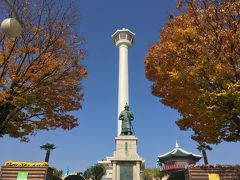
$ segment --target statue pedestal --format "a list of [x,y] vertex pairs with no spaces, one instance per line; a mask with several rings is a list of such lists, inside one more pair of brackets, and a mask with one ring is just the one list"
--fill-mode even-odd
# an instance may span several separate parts
[[112,168],[113,166],[112,177],[113,175],[112,180],[140,180],[140,170],[143,165],[144,161],[138,154],[137,151],[137,138],[133,135],[121,135],[115,138],[116,148],[116,152],[115,150],[113,157],[111,158]]

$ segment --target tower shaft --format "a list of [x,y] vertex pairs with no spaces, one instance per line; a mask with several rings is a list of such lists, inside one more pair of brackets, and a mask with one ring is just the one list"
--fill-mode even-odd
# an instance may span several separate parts
[[[129,97],[128,80],[128,46],[124,44],[121,44],[119,47],[119,81],[118,98],[118,118],[122,110],[124,110],[124,106],[127,104],[129,105]],[[122,123],[121,120],[118,120],[118,135],[120,135],[122,127]]]
[[[124,110],[125,105],[128,104],[129,106],[129,98],[128,79],[128,48],[131,47],[135,40],[135,34],[129,30],[124,28],[117,30],[112,36],[112,37],[113,42],[119,50],[119,78],[118,97],[118,118],[119,118],[120,113]],[[118,119],[118,128],[117,133],[118,137],[121,133],[122,129],[122,124],[121,120]]]

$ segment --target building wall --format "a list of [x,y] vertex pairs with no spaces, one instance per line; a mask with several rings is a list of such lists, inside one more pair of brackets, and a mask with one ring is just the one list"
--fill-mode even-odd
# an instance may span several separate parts
[[191,168],[189,167],[185,173],[185,179],[188,180],[200,180],[198,179],[205,180],[209,180],[209,174],[218,174],[221,180],[239,180],[239,178],[237,174],[237,168],[235,167],[191,167]]

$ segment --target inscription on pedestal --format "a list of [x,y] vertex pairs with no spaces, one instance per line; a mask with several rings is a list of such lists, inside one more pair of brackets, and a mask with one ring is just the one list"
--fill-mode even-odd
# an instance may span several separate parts
[[131,165],[126,164],[122,164],[121,166],[120,164],[120,180],[133,180],[133,166]]

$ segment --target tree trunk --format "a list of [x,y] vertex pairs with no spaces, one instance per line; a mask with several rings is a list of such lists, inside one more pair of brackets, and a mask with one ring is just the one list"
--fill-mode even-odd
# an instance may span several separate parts
[[0,110],[0,135],[4,135],[4,131],[9,120],[10,116],[10,109],[11,111],[14,107],[15,106],[11,105],[11,103],[3,103],[2,105],[1,103]]
[[203,160],[204,158],[204,164],[206,164],[207,166],[208,162],[207,155],[205,150],[202,150]]
[[50,150],[47,150],[45,158],[45,162],[49,162],[50,152]]

